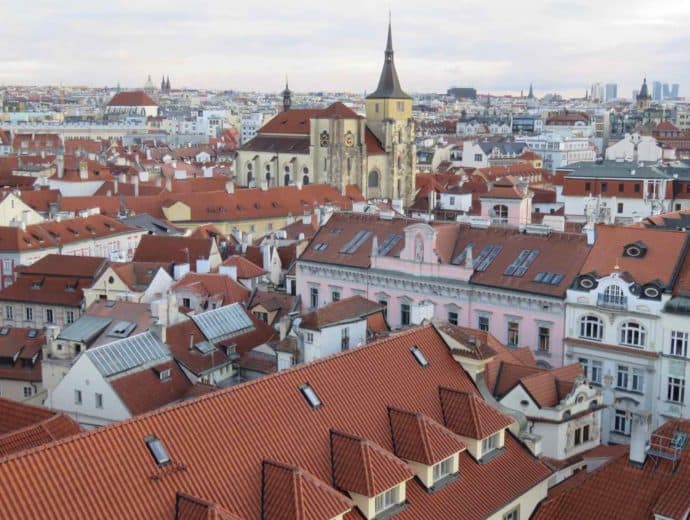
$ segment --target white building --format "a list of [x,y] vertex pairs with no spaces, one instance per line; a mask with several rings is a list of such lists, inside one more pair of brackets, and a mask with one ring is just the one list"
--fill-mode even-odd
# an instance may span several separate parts
[[554,170],[564,167],[575,162],[592,161],[596,160],[596,152],[594,146],[587,137],[571,137],[551,133],[553,134],[543,134],[535,136],[517,136],[515,140],[526,143],[529,148],[541,156],[544,162],[544,168]]
[[240,144],[243,145],[255,137],[259,129],[263,126],[265,119],[264,113],[255,112],[250,114],[243,116],[240,123]]
[[656,162],[662,159],[663,153],[661,146],[659,146],[655,138],[651,136],[642,136],[637,132],[632,134],[626,134],[623,139],[611,145],[606,149],[605,156],[607,160],[629,160],[637,162]]

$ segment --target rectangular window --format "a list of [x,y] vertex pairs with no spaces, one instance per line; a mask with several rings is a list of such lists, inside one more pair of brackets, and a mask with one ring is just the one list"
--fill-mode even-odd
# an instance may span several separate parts
[[74,393],[74,401],[76,405],[81,405],[82,403],[82,394],[81,390],[75,390]]
[[620,192],[624,192],[624,185],[623,183],[619,183],[618,186],[618,191]]
[[453,457],[451,457],[438,463],[433,466],[433,477],[434,483],[452,474],[453,472]]
[[489,329],[489,317],[487,316],[479,316],[478,319],[478,329],[484,331],[488,331]]
[[585,189],[586,191],[590,191],[591,189],[591,183],[589,182],[585,182]]
[[600,361],[593,360],[591,366],[591,374],[590,381],[601,384],[602,380],[602,362]]
[[619,365],[617,369],[617,388],[624,389],[628,389],[629,375],[629,368],[626,366]]
[[458,313],[453,311],[449,311],[448,314],[448,322],[454,325],[458,325]]
[[24,398],[28,398],[32,396],[33,394],[33,388],[30,386],[24,386],[23,389],[23,394]]
[[54,323],[53,309],[46,309],[46,322],[49,323]]
[[189,309],[190,307],[191,309],[191,302],[190,298],[182,298],[182,306]]
[[310,306],[313,310],[314,309],[318,308],[319,300],[319,292],[318,288],[314,287],[310,287]]
[[95,407],[99,409],[102,409],[103,407],[103,397],[101,393],[96,393],[95,396]]
[[544,352],[548,352],[550,348],[550,329],[547,327],[539,327],[538,341],[538,345],[539,351]]
[[333,290],[331,294],[331,298],[332,302],[336,302],[340,300],[341,298],[341,294],[339,290]]
[[349,349],[350,345],[349,327],[344,327],[341,331],[341,350],[345,350]]
[[629,426],[630,426],[626,411],[616,409],[614,417],[614,424],[613,429],[615,432],[620,433],[627,435],[629,434]]
[[398,504],[400,500],[399,497],[399,487],[397,486],[393,488],[380,494],[375,497],[375,514],[377,515],[382,512]]
[[639,193],[641,191],[641,187],[640,184],[636,184],[635,183],[634,188],[635,193]]
[[306,332],[305,335],[305,342],[309,344],[312,344],[314,339],[313,333],[311,332]]
[[670,354],[674,356],[687,357],[688,336],[688,332],[676,331],[671,331],[671,337]]
[[482,458],[486,454],[498,448],[498,440],[500,433],[496,433],[482,440]]
[[474,159],[475,162],[481,162],[483,159],[483,155],[481,154],[475,154]]
[[455,205],[455,198],[454,196],[450,196],[449,200],[449,204],[452,206]]
[[398,103],[397,101],[397,108],[398,112],[403,112],[404,110],[404,103],[403,101],[399,101]]
[[574,444],[575,446],[579,446],[582,442],[581,431],[579,428],[574,431]]
[[618,203],[617,206],[617,212],[620,213],[618,214],[623,213],[624,206],[623,203]]
[[7,320],[12,320],[13,318],[13,307],[8,305],[5,309],[5,315]]
[[3,273],[6,274],[11,274],[12,272],[12,260],[10,259],[3,259]]
[[409,304],[405,303],[404,303],[402,304],[401,305],[401,326],[405,326],[410,324],[410,313],[411,309]]
[[519,323],[516,321],[509,321],[507,328],[507,345],[510,347],[517,347],[519,343]]
[[676,403],[684,403],[685,382],[684,378],[668,377],[667,400]]
[[384,306],[383,312],[384,316],[384,318],[387,318],[387,307],[388,303],[387,300],[383,299],[379,300],[378,301],[379,304]]
[[632,372],[631,389],[638,392],[643,392],[644,386],[644,377],[642,369],[633,368]]
[[503,520],[519,520],[519,508],[516,508],[508,512],[503,515]]
[[602,193],[603,193],[607,192],[608,186],[607,182],[602,182],[601,185],[601,189]]
[[582,442],[588,442],[590,439],[590,427],[589,425],[585,425],[582,429]]
[[26,307],[25,310],[25,317],[26,321],[32,321],[33,319],[33,311],[32,307]]
[[74,311],[67,311],[66,314],[66,321],[69,325],[70,324],[74,322]]

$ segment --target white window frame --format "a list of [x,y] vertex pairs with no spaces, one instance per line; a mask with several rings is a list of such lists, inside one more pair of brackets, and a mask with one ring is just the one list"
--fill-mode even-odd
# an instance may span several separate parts
[[589,314],[581,317],[579,321],[579,337],[590,340],[601,341],[603,337],[604,327],[603,320],[597,316]]
[[482,458],[487,454],[492,452],[498,449],[499,442],[500,432],[496,433],[483,439],[482,442]]
[[613,431],[620,434],[629,435],[630,433],[630,421],[625,410],[616,409],[614,413]]
[[314,335],[313,332],[311,332],[307,331],[306,333],[305,331],[305,343],[310,344],[312,344],[314,339]]
[[453,474],[454,464],[454,455],[432,466],[433,481],[437,482]]
[[688,345],[688,332],[682,331],[671,331],[670,355],[674,356],[683,357],[687,357]]
[[636,347],[644,347],[646,343],[646,328],[639,323],[633,321],[629,321],[622,324],[620,328],[619,341],[621,345]]
[[396,486],[374,497],[374,504],[375,516],[399,504],[401,500],[400,497],[400,486]]
[[83,401],[82,395],[82,391],[78,389],[74,389],[74,401],[75,405],[81,405]]
[[98,409],[102,409],[103,407],[103,394],[101,393],[95,393],[95,407]]
[[681,378],[669,376],[667,380],[667,401],[674,403],[683,404],[685,400],[685,378]]

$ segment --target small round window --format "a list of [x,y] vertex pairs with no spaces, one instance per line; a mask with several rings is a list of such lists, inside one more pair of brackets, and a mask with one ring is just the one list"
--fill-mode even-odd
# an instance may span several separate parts
[[115,283],[114,282],[114,278],[115,277],[111,276],[108,278],[108,282],[111,284]]
[[525,407],[529,405],[529,402],[526,400],[521,400],[520,402],[521,406]]
[[649,298],[657,298],[660,294],[659,290],[655,287],[646,287],[644,290],[644,295]]
[[586,289],[590,289],[594,286],[594,282],[589,278],[582,278],[580,281],[580,286]]
[[639,247],[635,246],[631,246],[627,247],[626,252],[627,256],[632,257],[639,257],[641,254],[641,250]]

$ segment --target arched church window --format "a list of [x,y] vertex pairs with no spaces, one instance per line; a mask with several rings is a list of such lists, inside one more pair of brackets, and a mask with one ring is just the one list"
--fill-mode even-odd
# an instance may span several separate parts
[[373,170],[369,172],[368,177],[368,187],[371,188],[378,188],[379,186],[379,175],[377,171]]
[[304,175],[303,178],[303,185],[308,185],[310,181],[309,182],[309,177],[308,175]]

